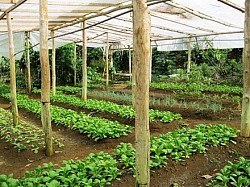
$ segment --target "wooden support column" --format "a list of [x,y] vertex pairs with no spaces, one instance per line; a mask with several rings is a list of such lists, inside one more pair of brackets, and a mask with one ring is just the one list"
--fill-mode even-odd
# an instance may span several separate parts
[[244,80],[243,87],[243,96],[242,105],[241,124],[241,136],[246,137],[250,137],[250,0],[245,0],[245,19],[244,38],[244,55],[243,68],[244,66],[243,75],[243,82]]
[[75,75],[77,75],[76,68],[77,59],[76,50],[77,46],[75,42],[74,44],[74,86],[76,86],[76,80],[77,76]]
[[27,76],[27,80],[28,92],[30,95],[32,87],[31,83],[31,79],[30,64],[30,33],[28,32],[24,33],[26,34],[26,62]]
[[13,119],[13,124],[16,125],[18,124],[18,119],[19,117],[17,104],[16,91],[16,78],[15,65],[14,48],[13,34],[11,21],[11,17],[9,13],[6,14],[7,18],[8,32],[9,45],[9,49],[10,67],[10,78],[11,96],[11,107]]
[[51,122],[50,107],[50,69],[49,65],[48,48],[48,0],[40,0],[39,2],[40,16],[40,52],[41,74],[41,119],[45,135],[45,137],[46,155],[49,156],[53,155],[52,134]]
[[132,79],[131,75],[132,73],[132,60],[131,49],[130,45],[128,46],[129,50],[129,70],[130,78],[130,82]]
[[55,39],[55,35],[54,31],[51,31],[52,45],[52,95],[54,96],[56,93],[56,54]]
[[150,187],[150,167],[149,169],[150,161],[150,142],[149,119],[149,77],[150,55],[150,26],[150,17],[148,8],[145,0],[133,0],[133,35],[134,53],[134,57],[133,61],[136,67],[135,70],[135,136],[136,158],[136,187]]
[[106,89],[108,89],[109,83],[109,41],[108,34],[107,32],[107,37],[106,52]]
[[152,80],[152,57],[153,49],[150,43],[150,61],[149,74],[149,82],[153,81]]
[[[82,98],[83,100],[87,100],[87,44],[86,31],[87,30],[83,29],[82,34]],[[85,28],[86,27],[86,23],[84,20],[82,23],[82,28]]]
[[190,73],[191,65],[191,53],[192,49],[191,42],[191,38],[189,38],[188,41],[188,56],[187,69],[187,73]]

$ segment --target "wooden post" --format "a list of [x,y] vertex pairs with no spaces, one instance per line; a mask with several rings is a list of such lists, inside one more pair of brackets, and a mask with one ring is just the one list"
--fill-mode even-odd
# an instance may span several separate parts
[[150,61],[149,74],[149,82],[153,81],[152,80],[152,57],[153,49],[151,45],[151,41],[150,43]]
[[[87,45],[86,30],[84,29],[82,32],[82,98],[83,100],[87,100]],[[82,23],[82,28],[84,28],[86,27],[86,23],[84,20]]]
[[131,75],[132,73],[132,58],[130,45],[128,46],[129,50],[129,70],[130,78],[130,82],[132,79]]
[[243,86],[243,96],[242,105],[241,124],[241,136],[246,137],[250,137],[250,0],[245,0],[245,17],[244,38],[244,58],[243,65],[244,69],[243,74],[243,81],[244,79]]
[[150,161],[150,142],[149,119],[149,77],[150,55],[150,18],[148,8],[145,0],[133,0],[133,34],[134,54],[134,58],[133,60],[136,67],[135,70],[135,131],[136,163],[136,187],[150,187],[150,167],[149,169]]
[[108,89],[109,83],[109,41],[108,34],[107,32],[107,37],[106,52],[106,89]]
[[75,42],[74,47],[74,86],[76,86],[76,77],[77,79],[76,74],[77,76],[76,67],[77,59],[76,50],[77,46]]
[[6,14],[7,18],[8,32],[9,45],[9,49],[10,67],[10,78],[11,96],[11,105],[13,120],[13,124],[16,125],[18,124],[18,119],[19,117],[17,104],[16,91],[16,78],[15,65],[14,48],[13,34],[11,21],[11,17],[9,13]]
[[30,33],[28,32],[26,32],[26,63],[27,75],[28,91],[29,95],[31,92],[32,87],[31,83],[31,79],[30,64]]
[[52,43],[52,95],[54,96],[56,93],[56,55],[55,40],[55,35],[54,31],[51,31]]
[[191,43],[191,38],[189,38],[188,43],[188,58],[187,69],[187,73],[190,73],[191,65],[191,52],[192,48]]
[[50,107],[50,71],[48,53],[48,0],[41,0],[39,1],[40,17],[40,52],[41,74],[41,103],[42,123],[45,135],[45,137],[46,155],[49,156],[53,155],[52,134],[51,122]]

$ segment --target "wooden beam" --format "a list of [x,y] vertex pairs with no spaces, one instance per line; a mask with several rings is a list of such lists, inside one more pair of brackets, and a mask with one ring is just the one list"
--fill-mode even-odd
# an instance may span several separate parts
[[136,187],[150,187],[150,142],[149,119],[149,73],[150,51],[150,17],[148,8],[145,0],[133,0],[133,34],[134,43],[133,41],[134,49],[134,63],[136,67],[135,70],[135,108],[135,136],[136,158]]
[[[130,45],[128,46],[129,50],[129,73],[131,76],[132,72],[132,58]],[[130,80],[131,82],[132,78],[130,75]]]
[[171,18],[172,17],[164,16],[163,18],[162,14],[160,15],[155,14],[157,13],[151,12],[150,11],[151,18],[152,16],[163,20],[164,20],[175,23],[181,25],[192,28],[194,29],[203,31],[211,33],[216,33],[216,31],[211,29],[201,28],[203,27],[198,27],[193,25],[187,24],[183,22],[182,23],[179,19],[178,21]]
[[27,80],[28,92],[30,95],[32,87],[31,80],[30,64],[30,34],[29,32],[25,32],[26,36],[26,60],[27,76]]
[[106,69],[105,67],[106,71],[106,88],[108,91],[109,83],[109,37],[107,32],[106,35]]
[[53,152],[52,137],[51,119],[50,108],[50,69],[49,65],[48,48],[48,0],[39,0],[40,20],[40,52],[41,74],[41,113],[42,123],[45,135],[45,137],[46,155],[49,156],[53,155],[54,151]]
[[242,104],[241,123],[241,136],[246,137],[250,137],[250,83],[250,35],[250,0],[245,0],[245,18],[244,43],[244,53],[243,68],[244,66],[243,73],[243,97]]
[[77,56],[76,52],[77,46],[75,42],[74,44],[74,86],[76,86],[77,70],[76,68],[77,60]]
[[53,31],[51,31],[52,45],[52,69],[51,67],[52,71],[52,95],[54,96],[56,93],[56,54],[55,39],[55,32]]
[[16,125],[18,124],[19,118],[17,103],[16,92],[16,78],[15,65],[14,48],[13,34],[11,21],[11,17],[9,13],[7,13],[7,19],[8,33],[9,49],[10,67],[10,79],[11,97],[11,107],[13,119],[13,124]]
[[243,14],[245,12],[245,8],[242,7],[230,1],[226,0],[218,0],[218,1],[231,7],[242,12]]
[[18,2],[6,10],[5,9],[4,13],[1,14],[3,15],[0,15],[0,20],[4,18],[6,15],[8,13],[12,11],[27,1],[28,0],[19,0]]
[[181,9],[185,11],[202,19],[204,19],[212,21],[223,25],[229,27],[235,28],[242,29],[242,28],[236,25],[234,25],[232,24],[221,20],[213,17],[209,15],[207,15],[203,13],[199,12],[187,7],[185,7],[177,3],[172,2],[169,1],[165,3],[167,4],[176,8],[177,8]]
[[188,41],[188,56],[187,69],[187,73],[190,73],[191,63],[191,53],[192,49],[191,42],[191,38],[189,38]]
[[[119,10],[132,8],[132,4],[128,3],[130,2],[128,1],[117,4],[113,7],[111,6],[107,8],[102,9],[99,13],[93,14],[89,14],[81,18],[78,18],[74,20],[67,24],[65,24],[58,26],[54,27],[53,30],[56,30],[70,26],[80,23],[84,20],[87,20],[104,15],[106,15],[108,14]],[[147,0],[148,3],[153,2],[159,3],[168,1],[170,0]]]
[[[84,101],[87,100],[87,43],[86,30],[84,30],[86,29],[82,30],[82,98]],[[84,20],[82,23],[82,28],[85,28],[86,27],[86,23]]]

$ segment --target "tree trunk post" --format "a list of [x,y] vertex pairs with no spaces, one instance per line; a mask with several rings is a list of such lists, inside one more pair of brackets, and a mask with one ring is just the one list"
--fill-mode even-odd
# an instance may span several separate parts
[[150,166],[149,168],[150,160],[150,142],[149,119],[149,83],[150,49],[151,51],[150,42],[150,28],[151,28],[149,11],[145,0],[133,0],[133,35],[134,55],[135,73],[135,136],[136,158],[136,187],[150,187]]
[[19,117],[17,104],[16,89],[16,76],[15,65],[14,48],[13,33],[12,28],[11,17],[9,13],[6,14],[7,18],[8,32],[9,45],[9,49],[10,67],[10,78],[11,96],[11,107],[13,119],[13,124],[16,125],[18,124]]
[[152,78],[152,56],[153,50],[152,52],[153,49],[151,45],[151,41],[150,43],[150,61],[149,74],[149,81],[151,84]]
[[107,34],[106,49],[106,88],[108,91],[109,81],[109,43],[108,32]]
[[87,45],[86,30],[84,28],[86,27],[86,23],[84,20],[82,23],[83,32],[82,30],[82,98],[84,101],[87,100]]
[[246,137],[250,137],[250,0],[245,0],[245,17],[244,38],[244,55],[243,68],[244,66],[243,75],[243,96],[242,105],[241,124],[241,136]]
[[131,49],[130,45],[128,46],[129,50],[129,70],[130,78],[130,82],[132,79],[131,75],[132,73],[132,60]]
[[40,17],[40,52],[41,74],[41,103],[42,123],[45,135],[45,137],[46,155],[49,156],[53,155],[52,134],[51,122],[50,107],[50,71],[48,53],[48,0],[41,0],[39,1]]
[[189,38],[188,41],[188,56],[187,69],[187,73],[190,73],[191,65],[191,53],[192,49],[191,42],[191,38]]
[[76,50],[77,46],[75,42],[74,47],[74,86],[76,86],[76,74],[77,76],[76,67],[77,59]]
[[55,40],[55,32],[53,31],[51,31],[52,43],[52,95],[54,96],[56,93],[56,55]]
[[26,32],[26,50],[27,48],[26,53],[26,61],[27,77],[28,92],[30,95],[32,87],[31,83],[31,79],[30,64],[30,33],[28,32]]

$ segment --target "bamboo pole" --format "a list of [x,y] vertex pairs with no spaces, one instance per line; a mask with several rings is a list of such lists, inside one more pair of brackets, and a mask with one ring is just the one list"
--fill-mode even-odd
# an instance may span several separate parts
[[26,50],[27,48],[26,55],[26,61],[27,75],[28,91],[29,95],[31,92],[32,87],[31,83],[31,79],[30,64],[30,33],[28,32],[26,32]]
[[50,107],[50,71],[48,53],[48,0],[41,0],[39,1],[40,17],[40,52],[41,74],[41,101],[42,123],[45,135],[45,137],[46,155],[49,156],[53,155],[52,134],[51,122]]
[[250,0],[245,0],[245,18],[244,41],[244,58],[243,65],[244,69],[243,74],[243,81],[244,79],[243,86],[243,96],[242,105],[241,124],[241,136],[246,137],[250,137],[250,83],[250,35]]
[[55,32],[53,31],[51,31],[52,43],[52,95],[54,96],[56,93],[56,51],[55,44],[55,40],[54,35],[55,37]]
[[106,89],[108,89],[109,83],[109,40],[108,33],[105,35],[107,36],[106,47]]
[[76,80],[77,76],[76,67],[77,59],[76,52],[76,48],[77,46],[75,42],[74,45],[74,86],[76,86]]
[[131,49],[130,45],[128,46],[129,50],[129,70],[130,78],[130,82],[132,79],[131,75],[132,73],[132,60]]
[[5,14],[7,15],[8,34],[9,44],[9,49],[10,67],[10,78],[11,96],[11,105],[13,120],[13,124],[16,125],[18,124],[19,118],[17,103],[16,92],[16,78],[15,65],[14,48],[13,34],[11,21],[11,17],[9,13]]
[[149,74],[150,52],[150,18],[148,8],[145,0],[133,0],[133,29],[134,59],[134,63],[136,67],[135,72],[135,99],[135,131],[136,163],[136,187],[150,187],[150,171],[149,167],[150,161],[150,142],[149,119]]
[[191,38],[189,38],[188,41],[188,56],[187,69],[187,73],[190,73],[191,65],[191,53],[192,49],[191,42]]
[[[82,98],[83,100],[87,100],[87,44],[86,29],[84,29],[82,32]],[[86,25],[86,23],[84,20],[82,23],[82,28],[85,28]]]

